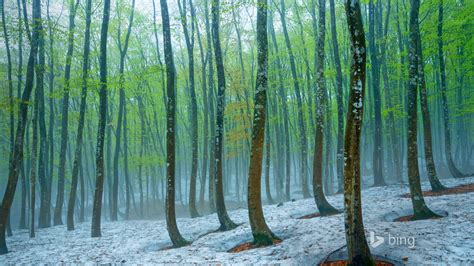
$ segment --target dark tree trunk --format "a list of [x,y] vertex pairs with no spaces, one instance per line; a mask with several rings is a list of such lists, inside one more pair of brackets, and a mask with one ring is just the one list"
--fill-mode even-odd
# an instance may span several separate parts
[[367,243],[365,235],[362,214],[361,196],[360,163],[360,139],[363,120],[363,107],[366,77],[366,49],[365,36],[359,1],[355,0],[345,0],[345,8],[347,17],[347,21],[351,44],[351,51],[352,55],[350,73],[350,87],[346,123],[344,150],[345,165],[344,168],[344,194],[345,218],[345,228],[349,262],[353,265],[375,265]]
[[181,247],[189,244],[189,242],[182,237],[177,227],[175,209],[175,185],[176,171],[175,156],[176,152],[175,147],[176,125],[176,99],[175,95],[176,85],[176,75],[172,47],[169,15],[167,1],[165,0],[160,0],[161,6],[161,11],[163,30],[163,36],[164,50],[166,69],[167,93],[167,100],[166,104],[167,114],[166,147],[166,178],[167,182],[166,205],[166,222],[169,235],[174,247]]
[[6,245],[5,236],[5,230],[11,206],[13,201],[19,174],[22,165],[23,153],[23,143],[27,120],[28,104],[33,88],[35,60],[38,49],[38,41],[40,32],[42,28],[41,21],[41,4],[39,0],[33,0],[33,33],[31,45],[31,49],[28,62],[25,86],[19,106],[18,120],[13,153],[10,157],[9,175],[5,191],[0,209],[0,254],[4,254],[8,253],[8,249]]
[[[188,56],[189,80],[189,92],[190,108],[189,112],[191,128],[190,133],[192,155],[191,164],[191,171],[189,193],[189,211],[192,219],[200,216],[196,208],[196,183],[198,167],[198,112],[195,88],[194,63],[194,52],[195,17],[195,13],[192,0],[182,0],[184,1],[178,0],[178,6],[180,11],[182,27],[183,28]],[[189,26],[187,20],[187,8],[186,2],[189,1],[189,4],[191,21]],[[190,28],[190,31],[187,29]]]
[[[62,212],[64,201],[64,189],[66,165],[66,156],[68,137],[68,118],[69,100],[70,82],[70,78],[72,59],[74,49],[75,19],[76,12],[79,1],[70,0],[69,3],[70,6],[69,15],[68,48],[67,49],[65,69],[63,98],[62,101],[61,143],[60,148],[60,159],[58,176],[58,180],[56,204],[54,212],[54,225],[62,225]],[[40,228],[41,226],[41,221],[42,213],[40,208]],[[49,209],[49,205],[44,207]]]
[[92,6],[92,0],[87,0],[85,14],[86,12],[86,25],[84,39],[83,57],[82,74],[82,85],[81,98],[77,131],[76,142],[72,172],[71,190],[69,196],[67,214],[67,230],[74,230],[74,211],[75,207],[77,190],[79,169],[81,167],[82,169],[82,162],[81,158],[82,154],[84,124],[86,108],[86,102],[88,85],[87,81],[88,77],[89,65],[90,39],[91,10]]
[[238,226],[232,221],[228,215],[225,204],[223,186],[223,175],[222,171],[223,165],[223,145],[224,121],[225,99],[225,79],[224,66],[220,42],[219,31],[219,18],[220,0],[212,0],[212,6],[211,10],[212,16],[212,38],[216,62],[217,80],[218,84],[217,99],[216,122],[215,128],[214,149],[215,171],[215,184],[216,208],[220,224],[220,230],[225,231],[233,229]]
[[419,19],[418,21],[420,1],[418,0],[411,0],[410,20],[409,43],[409,49],[408,53],[409,65],[408,69],[409,75],[409,83],[407,103],[408,117],[408,121],[407,146],[408,144],[407,155],[408,177],[410,188],[410,192],[414,213],[413,219],[424,219],[438,216],[427,207],[422,193],[420,179],[418,163],[417,127],[417,100],[418,88],[420,79],[419,74],[419,63],[420,59],[417,50],[417,45],[419,33]]
[[386,184],[383,177],[383,167],[382,134],[382,119],[381,112],[380,85],[380,69],[378,55],[378,47],[376,43],[375,20],[376,15],[375,5],[372,0],[369,0],[369,20],[368,25],[369,29],[368,33],[371,68],[371,76],[374,104],[374,139],[373,162],[374,186],[382,186]]
[[433,191],[440,191],[447,188],[443,186],[438,178],[433,155],[433,149],[431,129],[431,121],[430,114],[428,106],[428,102],[426,88],[426,84],[424,68],[424,61],[422,52],[421,37],[419,32],[416,37],[417,41],[416,46],[416,51],[418,59],[418,73],[417,73],[419,81],[418,85],[420,90],[420,102],[423,120],[424,148],[425,154],[426,168],[430,184]]
[[100,99],[99,110],[99,117],[97,138],[96,157],[96,182],[94,196],[91,229],[91,237],[101,237],[101,217],[104,176],[104,142],[107,111],[107,41],[110,13],[110,0],[104,0],[104,8],[101,31],[100,42],[100,54],[99,58],[100,70],[100,88],[99,95]]
[[334,58],[334,62],[336,70],[336,92],[337,114],[337,140],[336,155],[338,190],[339,192],[343,192],[344,150],[343,152],[344,140],[344,125],[343,118],[344,114],[343,99],[343,95],[342,74],[340,57],[339,52],[339,46],[337,38],[336,16],[335,11],[335,7],[334,0],[329,0],[330,6],[330,12],[331,16],[330,20],[331,26],[331,36],[333,48]]
[[207,50],[207,56],[209,61],[208,74],[208,80],[209,88],[208,92],[209,106],[210,128],[211,139],[210,148],[210,154],[209,158],[211,158],[209,165],[209,177],[208,188],[209,206],[211,213],[215,212],[216,208],[215,197],[215,166],[215,139],[213,134],[215,134],[216,119],[215,114],[214,91],[214,68],[212,52],[212,47],[211,28],[209,18],[209,9],[208,0],[205,0],[205,22],[206,28]]

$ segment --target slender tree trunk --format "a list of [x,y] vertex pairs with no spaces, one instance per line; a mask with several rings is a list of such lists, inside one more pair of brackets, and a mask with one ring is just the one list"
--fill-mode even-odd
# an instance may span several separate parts
[[382,129],[381,104],[380,93],[380,69],[378,55],[378,47],[376,43],[375,22],[376,10],[373,0],[369,0],[369,20],[368,24],[369,29],[368,33],[371,68],[371,76],[374,104],[374,140],[373,163],[374,186],[382,186],[386,184],[383,177],[383,172]]
[[417,100],[418,88],[420,79],[419,74],[419,63],[420,59],[417,50],[417,38],[419,35],[419,20],[418,20],[420,1],[418,0],[411,0],[410,21],[410,25],[409,38],[410,38],[408,55],[409,63],[408,69],[409,73],[408,107],[408,122],[407,145],[408,145],[407,154],[408,177],[409,181],[411,198],[414,212],[414,216],[413,219],[424,219],[438,216],[427,207],[422,193],[420,179],[418,164],[417,126]]
[[[56,203],[54,214],[54,225],[62,225],[62,212],[64,200],[65,166],[68,136],[68,118],[69,100],[70,78],[72,58],[74,49],[75,19],[76,12],[79,1],[70,0],[69,3],[70,6],[69,15],[68,48],[67,49],[64,80],[65,84],[63,93],[62,106],[61,141],[60,154],[60,160],[58,178],[57,194]],[[41,210],[40,212],[40,220],[41,218]],[[49,209],[49,206],[45,207]]]
[[375,265],[367,243],[365,235],[362,214],[361,196],[360,163],[360,139],[363,120],[363,107],[366,79],[366,49],[365,36],[359,0],[345,0],[345,6],[348,28],[350,36],[352,58],[350,72],[350,86],[344,146],[344,156],[345,160],[344,173],[345,178],[344,183],[345,228],[349,262],[353,265]]
[[336,16],[335,11],[335,7],[334,0],[329,0],[330,6],[330,12],[331,16],[330,20],[331,26],[331,36],[333,48],[335,69],[336,69],[336,92],[337,114],[337,127],[338,125],[337,134],[337,153],[336,155],[338,192],[342,192],[343,190],[344,153],[343,149],[344,145],[344,125],[343,118],[344,114],[343,99],[343,95],[342,74],[340,57],[339,52],[339,46],[337,38]]
[[104,177],[104,142],[107,111],[107,41],[110,13],[110,0],[104,0],[104,8],[101,31],[100,42],[100,54],[99,58],[100,70],[100,88],[99,95],[100,99],[99,110],[99,117],[97,138],[96,159],[96,182],[94,196],[91,229],[91,237],[101,237],[101,219],[102,201]]
[[224,121],[225,99],[225,87],[226,83],[225,80],[224,65],[222,55],[219,33],[220,0],[212,0],[212,6],[211,10],[212,16],[212,38],[215,56],[218,86],[217,97],[216,124],[215,128],[214,149],[215,171],[215,184],[216,208],[220,225],[220,230],[225,231],[233,229],[238,226],[232,221],[228,215],[225,204],[223,186],[223,149]]
[[[325,54],[324,56],[325,34],[326,29],[325,24],[325,18],[326,0],[318,0],[319,7],[318,26],[319,31],[317,39],[316,52],[317,59],[315,68],[316,92],[316,98],[317,102],[316,113],[315,142],[313,165],[313,188],[314,198],[319,211],[322,216],[330,215],[339,213],[339,211],[332,206],[330,204],[325,197],[323,189],[323,182],[322,178],[324,133],[325,119],[324,113],[326,112],[327,98],[327,94],[324,73],[324,66]],[[312,0],[312,7],[314,10],[314,0]],[[329,137],[326,141],[330,141]]]
[[430,114],[428,106],[428,102],[426,88],[426,83],[424,69],[424,63],[422,51],[421,38],[419,32],[416,37],[417,41],[416,45],[416,49],[418,61],[418,73],[417,73],[419,81],[418,85],[420,90],[420,102],[423,120],[424,148],[425,154],[426,168],[430,184],[433,191],[440,191],[447,188],[443,186],[438,178],[433,155],[433,149],[431,129],[431,121]]
[[[82,74],[82,86],[81,97],[78,126],[77,131],[76,142],[72,172],[71,190],[69,196],[67,214],[67,230],[74,230],[74,214],[76,199],[78,180],[79,168],[82,167],[82,158],[81,160],[82,153],[84,125],[86,106],[88,83],[87,83],[89,67],[90,39],[91,10],[92,8],[92,0],[87,0],[86,7],[86,25],[84,39],[83,57]],[[83,187],[81,187],[81,192],[83,191]]]
[[209,158],[211,158],[209,168],[209,189],[208,187],[209,193],[208,192],[209,200],[209,205],[211,213],[215,212],[216,207],[215,198],[215,175],[216,171],[215,150],[215,136],[212,134],[215,134],[216,119],[215,114],[214,91],[214,68],[212,52],[212,47],[211,28],[209,18],[209,7],[208,0],[205,0],[205,22],[206,28],[207,50],[207,56],[209,61],[208,76],[209,89],[208,93],[209,105],[210,127],[211,136],[210,154]]
[[176,99],[175,95],[176,85],[176,76],[171,39],[170,24],[167,1],[165,0],[160,0],[161,6],[161,11],[163,30],[164,51],[166,67],[167,95],[167,104],[166,102],[167,116],[166,145],[166,176],[167,182],[166,205],[166,222],[169,235],[174,247],[181,247],[189,244],[189,242],[182,237],[177,227],[175,209],[175,192],[176,150],[175,146],[176,126]]
[[[195,88],[194,61],[194,52],[195,17],[195,13],[192,0],[182,0],[184,1],[179,0],[178,5],[181,16],[181,21],[185,37],[186,45],[188,56],[189,80],[190,85],[189,88],[190,98],[189,96],[190,104],[190,120],[191,128],[190,133],[192,154],[189,193],[189,211],[192,219],[200,216],[196,208],[196,183],[198,167],[198,112]],[[192,20],[188,26],[187,17],[187,8],[186,2],[189,1],[190,14],[191,20]],[[190,28],[190,31],[187,29]]]

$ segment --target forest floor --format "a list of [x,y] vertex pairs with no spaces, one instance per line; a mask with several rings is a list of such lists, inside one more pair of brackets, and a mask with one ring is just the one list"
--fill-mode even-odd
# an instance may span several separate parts
[[[102,238],[90,238],[90,223],[79,224],[75,231],[69,232],[62,226],[38,230],[36,238],[30,239],[26,230],[14,232],[14,236],[7,239],[10,253],[0,256],[0,264],[23,263],[141,263],[203,263],[207,264],[224,263],[283,263],[311,265],[319,263],[330,253],[345,245],[344,214],[327,217],[317,217],[310,219],[297,219],[317,211],[313,198],[284,203],[280,208],[277,204],[264,206],[265,217],[269,226],[283,241],[277,245],[234,253],[227,251],[238,245],[252,240],[247,210],[241,209],[229,211],[231,218],[242,225],[232,231],[208,233],[218,228],[218,221],[215,214],[193,219],[185,218],[178,219],[178,224],[183,236],[187,239],[193,241],[192,245],[177,249],[165,249],[171,245],[166,229],[165,221],[139,220],[102,223]],[[410,199],[401,196],[409,190],[406,185],[393,185],[385,187],[370,188],[363,190],[363,205],[364,223],[369,240],[371,235],[376,240],[371,247],[373,253],[415,265],[444,263],[455,264],[474,264],[474,193],[446,195],[425,198],[428,206],[439,212],[447,211],[449,215],[441,219],[404,222],[392,222],[395,218],[410,213],[411,205]],[[451,187],[462,184],[474,183],[474,177],[460,179],[442,179],[445,185]],[[343,206],[342,194],[328,197],[329,202],[341,210]],[[423,188],[429,190],[429,184],[423,183]]]

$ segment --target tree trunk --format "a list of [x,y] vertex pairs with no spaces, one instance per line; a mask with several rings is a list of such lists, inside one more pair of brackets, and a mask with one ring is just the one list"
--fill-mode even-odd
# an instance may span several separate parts
[[419,22],[418,17],[420,4],[419,0],[411,0],[410,21],[410,25],[409,38],[410,38],[408,55],[409,63],[409,86],[407,102],[408,100],[408,129],[407,138],[408,152],[407,156],[408,176],[410,188],[410,192],[414,213],[413,219],[425,219],[434,217],[438,217],[427,207],[422,193],[420,179],[418,164],[417,126],[417,101],[418,87],[420,82],[419,71],[419,63],[420,59],[417,50],[417,38],[419,35]]
[[175,170],[176,151],[175,148],[176,124],[176,99],[175,94],[176,86],[175,82],[176,78],[171,39],[170,25],[167,1],[165,0],[160,0],[163,30],[163,38],[166,69],[167,91],[167,101],[166,105],[167,113],[166,148],[166,176],[167,182],[166,205],[166,222],[169,235],[174,247],[181,247],[190,244],[189,242],[182,237],[177,227],[175,209]]
[[110,13],[110,0],[104,0],[104,8],[100,39],[100,53],[99,57],[100,71],[100,86],[99,95],[100,99],[99,110],[99,117],[97,138],[96,159],[96,182],[94,196],[91,229],[91,237],[101,237],[101,219],[102,201],[104,177],[104,142],[107,111],[107,41]]
[[248,201],[249,219],[254,240],[254,244],[258,246],[265,246],[273,244],[279,240],[271,231],[266,224],[263,213],[261,197],[261,185],[262,163],[264,146],[267,103],[268,73],[268,48],[267,25],[267,0],[258,0],[257,5],[257,35],[258,67],[256,81],[256,90],[254,103],[255,105],[253,121],[253,125],[248,180]]
[[78,126],[77,131],[76,142],[72,172],[71,190],[69,196],[67,214],[67,230],[74,230],[74,214],[76,199],[78,180],[79,168],[82,167],[82,162],[81,158],[82,154],[84,123],[85,117],[88,83],[87,83],[89,67],[90,38],[91,11],[92,5],[92,0],[87,0],[86,7],[86,25],[84,39],[83,57],[82,74],[82,86],[81,97]]
[[215,191],[215,202],[221,231],[227,231],[236,228],[237,226],[230,218],[227,213],[224,199],[223,182],[223,146],[224,120],[225,98],[225,75],[219,33],[219,18],[220,0],[212,0],[212,6],[211,10],[212,18],[212,38],[215,56],[218,86],[217,97],[216,123],[215,126],[214,150],[215,170],[215,177],[214,181]]
[[380,93],[380,69],[378,55],[378,47],[376,43],[375,22],[376,12],[373,0],[369,0],[369,20],[368,25],[369,29],[368,33],[371,68],[371,76],[374,104],[374,139],[373,162],[374,186],[382,186],[386,184],[383,177],[383,172],[382,129],[381,104]]
[[427,172],[432,191],[440,191],[447,188],[443,186],[438,178],[433,155],[433,149],[431,129],[431,121],[430,114],[428,106],[428,102],[426,88],[426,83],[424,69],[424,61],[422,52],[421,37],[419,32],[416,37],[417,41],[416,46],[416,51],[418,59],[418,67],[417,65],[419,84],[418,84],[420,91],[420,102],[423,120],[424,148],[426,167]]
[[350,36],[352,58],[350,72],[350,86],[344,148],[344,156],[345,160],[344,173],[345,178],[344,185],[345,228],[349,262],[353,265],[375,265],[365,237],[362,214],[360,172],[360,138],[363,119],[363,107],[366,77],[366,50],[365,37],[360,7],[360,2],[356,0],[345,0],[345,6],[348,28]]
[[[66,154],[68,137],[68,120],[69,98],[70,82],[71,64],[74,48],[75,17],[78,4],[79,4],[79,0],[69,0],[69,20],[68,43],[66,58],[64,82],[65,82],[62,103],[61,141],[60,154],[60,160],[58,178],[57,194],[56,203],[54,214],[54,225],[62,225],[62,211],[64,200],[64,191]],[[40,209],[40,221],[41,219],[41,211]],[[49,205],[45,207],[49,209]]]
[[[326,0],[318,0],[319,7],[318,26],[319,30],[315,50],[317,58],[315,69],[316,91],[316,98],[317,102],[316,113],[315,142],[313,165],[313,192],[315,201],[321,216],[330,215],[340,213],[327,200],[324,194],[322,177],[324,132],[326,107],[327,103],[327,94],[324,73],[324,63],[325,57],[324,53],[325,37],[325,18]],[[312,7],[314,10],[314,0],[312,0]],[[330,141],[329,137],[326,141]]]
[[337,38],[336,16],[335,11],[335,7],[334,0],[329,0],[330,6],[330,12],[331,16],[330,20],[331,26],[331,33],[334,57],[334,61],[336,72],[336,92],[337,114],[337,124],[338,128],[337,133],[337,152],[336,156],[338,189],[339,193],[343,191],[343,183],[344,153],[343,149],[344,143],[344,125],[343,118],[344,114],[343,99],[343,95],[342,74],[340,57],[339,52],[339,46]]

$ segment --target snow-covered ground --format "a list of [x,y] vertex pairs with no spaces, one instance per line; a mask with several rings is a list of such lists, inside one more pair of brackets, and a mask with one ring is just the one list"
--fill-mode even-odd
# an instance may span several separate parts
[[[230,253],[226,251],[239,244],[252,240],[247,211],[243,209],[230,211],[230,216],[235,222],[244,224],[229,232],[218,232],[200,236],[219,227],[216,214],[194,219],[178,219],[178,225],[184,237],[194,242],[189,246],[177,249],[160,250],[171,244],[164,221],[128,221],[103,223],[101,238],[90,238],[90,223],[79,224],[75,231],[69,232],[62,226],[37,230],[37,238],[29,239],[27,231],[15,231],[14,236],[7,239],[10,253],[0,256],[0,264],[15,263],[148,263],[276,263],[313,265],[319,262],[331,252],[345,245],[343,214],[327,217],[302,220],[296,218],[317,211],[313,199],[308,199],[285,203],[283,206],[271,205],[263,207],[267,222],[274,233],[283,239],[282,243],[270,247],[255,249],[238,253]],[[474,193],[433,197],[427,197],[426,202],[433,210],[444,210],[449,212],[449,216],[441,219],[399,223],[386,221],[392,211],[402,213],[411,209],[410,199],[399,197],[408,191],[408,187],[394,186],[367,189],[363,191],[364,222],[368,237],[372,231],[377,239],[383,238],[385,242],[371,251],[376,254],[400,260],[405,257],[405,263],[414,265],[443,263],[456,264],[474,264]],[[474,177],[462,179],[444,179],[443,183],[449,186],[474,182]],[[342,195],[330,196],[329,201],[342,210]],[[423,189],[429,189],[426,183]]]

